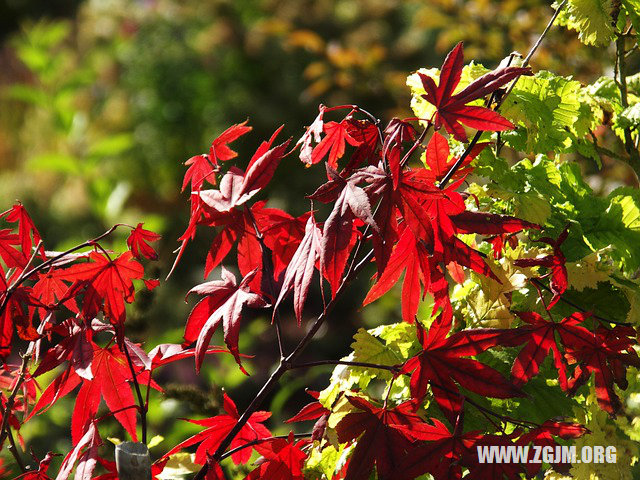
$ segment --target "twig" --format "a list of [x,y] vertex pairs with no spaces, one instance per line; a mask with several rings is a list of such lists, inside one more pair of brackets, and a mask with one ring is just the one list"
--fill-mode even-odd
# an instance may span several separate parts
[[[223,454],[220,460],[227,458],[237,452],[249,447],[262,443],[270,441],[277,439],[288,439],[289,435],[278,435],[265,438],[253,440],[247,443],[237,447],[228,451]],[[295,433],[293,438],[304,438],[311,437],[313,433]]]
[[[523,60],[522,67],[526,67],[548,33],[555,22],[555,21],[567,2],[567,0],[563,0],[555,11],[553,15],[545,28],[537,40],[531,48],[528,53]],[[516,78],[509,87],[498,103],[495,108],[496,112],[500,107],[506,98],[511,92],[516,84],[520,78]]]
[[472,399],[462,393],[453,391],[434,382],[430,381],[430,385],[437,388],[452,394],[458,395],[465,400],[465,402],[470,404],[479,410],[488,414],[503,421],[504,421],[527,428],[535,427],[539,427],[540,425],[536,423],[523,420],[519,420],[500,414],[489,409],[479,404]]
[[116,224],[101,235],[69,249],[59,254],[21,274],[12,285],[7,288],[5,295],[0,306],[0,316],[3,313],[8,303],[10,297],[16,289],[18,287],[25,281],[34,274],[47,268],[62,258],[78,250],[91,246],[95,246],[97,242],[109,235],[118,228],[121,224]]
[[23,473],[27,473],[28,469],[23,462],[19,453],[10,427],[7,428],[8,431],[7,436],[10,444],[8,448],[15,460],[18,466]]
[[[593,317],[601,321],[610,323],[615,325],[630,326],[633,324],[627,322],[617,321],[609,319],[593,314],[592,313],[592,317]],[[581,307],[572,301],[567,299],[563,296],[561,296],[560,301],[565,303],[570,306],[579,310],[584,313],[589,311]],[[548,286],[536,278],[533,278],[529,280],[536,285],[552,293],[552,291]]]
[[18,392],[24,381],[27,370],[28,363],[31,357],[31,353],[29,352],[23,355],[19,374],[15,384],[5,404],[5,408],[2,411],[2,423],[0,426],[0,449],[1,449],[8,434],[9,425],[8,423],[15,401]]
[[288,368],[293,369],[306,368],[326,365],[340,365],[387,370],[394,373],[398,373],[402,365],[385,365],[366,362],[335,360],[322,360],[316,361],[294,364],[293,364]]
[[[616,50],[615,73],[614,78],[620,92],[621,107],[625,108],[629,107],[626,74],[625,39],[625,35],[618,35],[616,42]],[[640,182],[640,153],[634,144],[630,127],[624,128],[624,146],[629,158],[627,162],[634,171],[636,177]]]
[[[323,324],[329,314],[345,291],[348,284],[369,261],[373,255],[373,251],[371,251],[354,267],[349,269],[348,273],[344,277],[334,296],[327,304],[323,311],[317,318],[311,327],[295,348],[285,359],[281,360],[277,367],[242,414],[235,425],[224,438],[212,456],[214,460],[219,461],[235,437],[243,427],[251,416],[261,404],[264,399],[273,389],[281,377],[292,367],[293,363],[302,352]],[[208,468],[208,464],[204,464],[193,480],[203,480],[207,474]],[[351,263],[354,264],[355,256]]]

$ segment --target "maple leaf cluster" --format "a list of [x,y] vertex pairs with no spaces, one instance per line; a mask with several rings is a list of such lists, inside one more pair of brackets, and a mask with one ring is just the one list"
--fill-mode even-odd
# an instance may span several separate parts
[[[559,439],[574,439],[588,432],[582,425],[556,418],[538,424],[493,412],[473,398],[519,399],[527,396],[523,389],[540,371],[550,352],[561,390],[571,397],[592,378],[598,405],[613,416],[623,408],[615,386],[625,390],[627,368],[640,366],[635,329],[624,325],[610,326],[586,312],[576,312],[556,322],[552,308],[562,300],[568,285],[563,244],[570,233],[567,228],[555,239],[543,235],[536,240],[552,247],[551,255],[515,259],[515,266],[536,269],[535,286],[548,277],[552,297],[541,312],[515,312],[520,320],[510,328],[461,329],[451,301],[451,282],[463,283],[470,274],[501,282],[478,244],[486,240],[499,258],[505,239],[514,247],[525,232],[536,234],[543,227],[515,217],[482,211],[461,188],[473,170],[473,160],[491,143],[471,141],[460,156],[452,155],[450,145],[469,140],[464,126],[494,133],[515,127],[492,106],[491,98],[519,76],[532,74],[528,68],[505,67],[486,73],[458,90],[464,58],[461,43],[445,58],[438,81],[421,74],[426,100],[436,108],[432,119],[392,119],[384,128],[372,114],[354,105],[320,107],[319,114],[294,146],[289,138],[277,144],[282,127],[259,146],[243,169],[231,144],[252,131],[246,122],[231,126],[213,141],[208,153],[189,158],[182,189],[190,188],[190,218],[171,271],[175,270],[198,229],[211,229],[211,244],[204,264],[204,277],[220,277],[195,286],[187,293],[201,296],[186,319],[183,343],[146,347],[126,337],[127,308],[140,288],[155,289],[159,281],[145,278],[144,261],[159,258],[151,244],[161,237],[140,225],[128,227],[127,250],[118,255],[99,244],[112,231],[65,252],[46,251],[34,223],[20,203],[0,215],[12,228],[0,229],[0,356],[1,444],[33,417],[45,413],[64,396],[76,395],[69,430],[74,447],[65,456],[55,480],[66,480],[75,469],[75,479],[117,479],[117,466],[105,456],[99,427],[106,418],[114,418],[133,441],[145,440],[150,391],[164,392],[152,376],[158,368],[182,359],[192,359],[199,373],[208,354],[229,354],[247,376],[239,343],[244,317],[250,309],[267,314],[277,330],[281,363],[243,414],[226,392],[221,413],[205,419],[186,419],[203,430],[167,450],[151,467],[154,479],[181,450],[194,448],[193,461],[202,467],[196,478],[225,479],[224,460],[229,456],[235,465],[246,464],[258,455],[245,479],[296,480],[306,478],[306,463],[313,452],[336,446],[345,453],[333,479],[368,480],[375,468],[378,479],[412,479],[428,473],[437,480],[503,478],[537,475],[541,465],[481,464],[476,453],[481,446],[556,446]],[[366,306],[388,293],[402,278],[400,309],[403,322],[413,325],[415,350],[396,365],[350,363],[391,373],[384,397],[378,399],[364,389],[339,392],[331,402],[317,392],[309,392],[315,399],[287,422],[315,422],[310,434],[273,435],[266,423],[272,421],[272,412],[259,410],[261,402],[286,371],[296,368],[299,355],[352,280],[370,266],[373,282],[361,305]],[[323,162],[326,180],[307,196],[309,210],[297,217],[269,205],[263,197],[279,165],[296,151],[306,167]],[[301,328],[311,310],[305,306],[314,280],[332,296],[296,348],[288,354],[280,343],[281,323],[290,319],[281,311],[292,301],[292,320]],[[510,376],[489,365],[481,356],[492,349],[515,351]],[[34,469],[17,478],[48,479],[53,453],[46,453]],[[469,429],[464,414],[475,407],[495,428]],[[389,395],[400,376],[408,381],[404,399]],[[429,295],[433,306],[428,318],[418,318],[419,303]],[[226,348],[210,345],[216,331],[220,329]],[[48,372],[54,380],[41,389],[35,380]],[[16,345],[26,345],[20,366],[10,362],[17,357]],[[322,222],[314,205],[325,204],[329,213]]]

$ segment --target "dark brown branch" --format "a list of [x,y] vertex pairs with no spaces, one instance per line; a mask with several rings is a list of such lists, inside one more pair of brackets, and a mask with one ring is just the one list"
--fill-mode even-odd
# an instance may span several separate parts
[[28,472],[28,469],[23,462],[19,452],[14,438],[10,427],[7,428],[8,432],[7,435],[9,442],[9,446],[8,448],[15,460],[20,470],[24,473]]

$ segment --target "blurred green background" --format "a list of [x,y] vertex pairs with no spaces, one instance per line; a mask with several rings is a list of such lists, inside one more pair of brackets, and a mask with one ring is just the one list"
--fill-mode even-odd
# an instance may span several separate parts
[[[450,0],[246,0],[72,0],[62,1],[10,0],[0,5],[0,197],[4,210],[16,200],[24,202],[51,250],[59,250],[94,236],[118,222],[138,224],[161,233],[160,261],[149,267],[150,277],[165,277],[173,261],[173,251],[188,219],[188,195],[179,193],[186,158],[208,150],[211,140],[230,125],[248,119],[255,130],[236,144],[242,166],[260,142],[285,122],[285,134],[298,138],[316,115],[318,104],[357,103],[384,120],[394,115],[411,116],[406,76],[420,67],[439,66],[444,56],[459,40],[465,40],[465,56],[492,68],[513,50],[526,53],[553,13],[548,1]],[[241,351],[256,357],[248,362],[252,376],[247,380],[228,359],[209,361],[203,375],[196,378],[192,362],[185,362],[163,372],[158,380],[169,387],[150,414],[150,433],[167,437],[154,452],[159,455],[194,431],[177,417],[217,414],[224,385],[241,408],[246,406],[276,359],[275,336],[266,318],[245,319],[241,335]],[[164,342],[179,342],[190,306],[183,302],[186,291],[202,280],[203,262],[213,233],[202,230],[172,278],[151,293],[140,291],[136,305],[129,311],[128,328],[130,336],[151,346]],[[532,62],[535,69],[547,69],[588,82],[611,70],[612,52],[582,46],[573,33],[556,27]],[[399,319],[395,303],[389,300],[360,313],[357,302],[342,302],[306,356],[309,360],[345,356],[356,328]],[[299,216],[308,206],[301,199],[323,181],[323,169],[306,170],[292,157],[281,164],[269,192],[272,204]],[[41,457],[48,450],[67,452],[71,398],[41,418],[34,419],[22,430],[28,445]],[[278,393],[270,399],[276,421],[287,418],[307,401],[304,386],[322,388],[330,369],[289,375]],[[629,182],[629,172],[620,164],[606,164],[598,173],[585,161],[586,171],[614,182]],[[303,333],[292,318],[284,318],[286,341],[290,348]],[[362,298],[367,287],[366,277],[359,282],[352,298]],[[308,317],[321,308],[311,300],[305,312]],[[123,249],[125,232],[110,246]],[[123,436],[114,423],[112,435]]]

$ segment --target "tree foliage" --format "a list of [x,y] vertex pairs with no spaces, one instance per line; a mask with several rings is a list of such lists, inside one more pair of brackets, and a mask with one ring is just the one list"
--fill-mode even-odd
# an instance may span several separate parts
[[[583,478],[586,469],[601,479],[634,477],[638,419],[638,333],[640,198],[636,189],[621,186],[603,197],[595,195],[576,164],[564,159],[566,153],[586,152],[597,162],[611,151],[598,146],[598,137],[612,130],[625,153],[617,156],[638,173],[637,78],[626,75],[625,62],[636,19],[632,1],[614,5],[568,1],[560,23],[579,31],[583,43],[599,45],[615,40],[618,61],[614,77],[586,87],[573,80],[529,67],[529,55],[521,65],[465,66],[462,42],[454,47],[438,70],[420,70],[408,78],[416,117],[381,122],[374,114],[354,104],[324,106],[297,142],[277,140],[281,126],[244,161],[229,144],[246,139],[251,130],[246,121],[227,128],[212,141],[209,153],[187,159],[182,189],[189,187],[190,214],[175,257],[174,268],[189,254],[192,241],[204,231],[213,232],[204,272],[221,278],[196,285],[188,292],[202,296],[187,318],[182,343],[140,344],[129,339],[128,305],[161,282],[148,276],[159,236],[142,225],[117,224],[102,235],[61,252],[48,251],[35,223],[20,203],[0,215],[7,228],[0,229],[0,358],[2,362],[0,445],[8,444],[13,464],[0,464],[17,478],[46,478],[113,479],[118,475],[104,441],[114,424],[134,442],[148,443],[150,404],[161,400],[165,387],[157,369],[190,358],[197,372],[212,359],[228,356],[248,375],[242,360],[249,356],[239,334],[247,335],[245,317],[268,309],[280,362],[242,413],[228,393],[222,394],[223,413],[185,420],[199,429],[193,435],[165,448],[150,470],[154,479],[193,474],[195,479],[383,479],[532,478],[542,472],[549,478]],[[331,332],[334,307],[350,293],[353,281],[372,272],[369,294],[355,301],[368,309],[385,300],[402,280],[397,323],[383,319],[379,328],[356,331],[352,351],[340,359],[303,360],[304,350],[325,323]],[[287,423],[314,422],[310,431],[277,434],[264,400],[291,371],[335,364],[328,386]],[[478,455],[482,448],[568,445],[615,445],[619,450],[616,471],[544,459],[542,463],[484,463]],[[69,428],[73,446],[69,451],[34,453],[37,470],[27,471],[21,431],[72,392],[76,397]],[[296,156],[317,175],[317,189],[303,200],[310,206],[299,218],[268,203],[274,171],[287,168]],[[117,228],[129,231],[125,252],[116,253],[102,244]],[[294,317],[306,329],[292,349],[285,335],[285,322]],[[314,282],[322,300],[320,312],[312,312],[308,302]],[[220,329],[227,348],[210,345],[215,331]],[[50,466],[56,454],[64,454],[54,475]],[[293,301],[293,316],[282,315]]]

